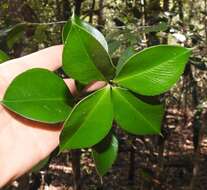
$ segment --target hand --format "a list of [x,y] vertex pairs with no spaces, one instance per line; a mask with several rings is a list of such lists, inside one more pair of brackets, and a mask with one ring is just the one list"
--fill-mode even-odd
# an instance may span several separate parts
[[[61,130],[62,126],[60,124],[53,127],[49,125],[36,122],[25,119],[9,111],[0,105],[0,188],[4,185],[22,175],[31,169],[35,165],[40,161],[45,158],[58,146],[59,142],[59,137]],[[8,61],[0,65],[0,100],[2,99],[5,92],[7,88],[11,82],[16,76],[25,71],[32,68],[45,68],[53,71],[61,66],[62,46],[54,46],[20,58]],[[95,82],[97,83],[88,86],[83,90],[87,92],[95,90],[102,87],[106,82]],[[65,80],[65,81],[73,95],[77,94],[77,92],[74,81],[70,79]]]

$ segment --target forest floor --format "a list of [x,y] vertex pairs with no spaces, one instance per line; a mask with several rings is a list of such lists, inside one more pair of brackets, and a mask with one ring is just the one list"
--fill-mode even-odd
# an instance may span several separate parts
[[[112,168],[102,180],[104,184],[101,184],[101,178],[97,175],[90,150],[83,151],[81,158],[81,182],[82,190],[95,190],[99,189],[108,190],[207,190],[207,138],[204,137],[201,144],[201,152],[200,156],[196,155],[193,144],[192,122],[189,120],[188,122],[184,122],[182,116],[177,125],[168,125],[170,132],[165,142],[164,146],[160,145],[154,146],[159,142],[157,137],[141,138],[128,137],[125,133],[118,131],[120,139],[119,138],[120,145],[118,158]],[[41,184],[39,188],[35,187],[34,178],[26,176],[26,182],[24,177],[17,182],[14,183],[7,189],[12,190],[34,190],[38,189],[43,190],[73,190],[73,183],[72,168],[69,153],[64,153],[52,159],[47,169],[40,172],[37,176],[41,176]],[[132,147],[129,142],[134,142]],[[130,170],[130,165],[135,169]],[[135,159],[133,163],[133,155]],[[169,120],[171,120],[170,116],[169,114]]]

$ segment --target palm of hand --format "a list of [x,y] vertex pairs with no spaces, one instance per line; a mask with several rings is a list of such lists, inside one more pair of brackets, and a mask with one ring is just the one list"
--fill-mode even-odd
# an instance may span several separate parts
[[[0,140],[0,168],[4,168],[6,170],[0,171],[5,175],[7,172],[10,176],[12,171],[21,171],[21,173],[14,173],[12,178],[15,178],[21,175],[31,168],[30,167],[36,164],[41,160],[45,158],[58,144],[58,138],[60,131],[61,127],[55,126],[52,131],[50,126],[34,122],[21,118],[14,114],[10,112],[1,106],[0,109],[0,122],[1,120],[0,133],[2,138]],[[23,170],[21,169],[24,165]]]
[[[53,151],[58,144],[59,140],[59,135],[62,127],[57,125],[53,126],[27,120],[12,113],[2,106],[0,104],[0,169],[0,187],[9,181],[18,177],[23,174],[27,171],[33,166],[43,159]],[[13,60],[0,66],[0,99],[2,100],[5,91],[12,79],[17,75],[27,69],[34,67],[43,67],[52,70],[56,68],[60,65],[61,61],[56,58],[52,60],[51,56],[53,52],[57,57],[61,57],[61,53],[62,49],[60,46],[55,46],[55,47],[47,49],[18,60]],[[44,63],[47,58],[49,62],[49,65]],[[26,66],[25,64],[29,58],[30,62]],[[32,58],[34,58],[34,64],[32,64]],[[39,61],[37,65],[36,61]],[[44,58],[42,57],[44,54]]]
[[[46,157],[58,146],[59,142],[59,137],[61,130],[61,124],[57,125],[49,125],[36,122],[25,119],[11,112],[5,108],[0,104],[0,174],[0,188],[7,183],[15,179],[23,174],[32,168],[33,166]],[[21,58],[12,60],[7,62],[0,65],[0,99],[1,101],[7,88],[11,82],[16,76],[25,71],[32,68],[45,68],[51,70],[55,70],[61,66],[61,62],[62,46],[54,46],[40,51]],[[107,84],[103,81],[98,81],[100,82],[95,82],[85,87],[83,93],[91,92],[100,88]],[[73,95],[78,95],[75,85],[74,80],[70,79],[66,79],[65,81]]]

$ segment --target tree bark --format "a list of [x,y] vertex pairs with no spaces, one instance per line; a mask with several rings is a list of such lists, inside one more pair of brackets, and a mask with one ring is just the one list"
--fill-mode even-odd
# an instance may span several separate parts
[[136,157],[135,153],[136,151],[134,145],[135,137],[132,136],[130,139],[131,143],[129,153],[129,162],[130,160],[129,167],[128,178],[129,182],[131,185],[134,184],[135,172],[135,167],[136,169],[135,162],[135,157],[136,159],[135,155]]
[[194,8],[195,0],[190,0],[189,5],[189,12],[188,16],[189,18],[188,20],[190,25],[191,22],[192,17],[193,19],[194,13]]
[[81,10],[82,0],[75,0],[75,15],[80,16],[81,14]]
[[183,21],[184,17],[183,10],[183,1],[181,0],[177,0],[178,8],[178,12],[180,20]]
[[[159,15],[161,10],[160,4],[160,0],[152,0],[154,1],[150,1],[147,6],[147,17],[146,21],[147,25],[154,25],[159,23],[160,21]],[[160,44],[160,41],[158,37],[157,38],[157,33],[155,32],[151,32],[147,35],[148,41],[148,46],[156,45]]]
[[80,164],[81,150],[71,150],[72,163],[73,175],[74,186],[74,190],[80,190],[81,188],[81,183],[79,182],[81,182],[80,178],[81,180],[81,175],[80,166],[81,168]]
[[165,12],[169,11],[169,0],[163,0],[163,11]]
[[205,0],[204,3],[204,13],[206,14],[204,14],[205,28],[205,37],[206,39],[205,40],[207,45],[207,0]]
[[98,29],[101,31],[103,28],[105,24],[105,21],[103,13],[104,5],[104,0],[99,0],[99,10],[97,14],[98,18],[97,22],[98,24]]
[[[169,0],[164,0],[163,3],[163,12],[168,12],[169,10]],[[168,42],[168,31],[166,31],[166,35],[163,37],[162,42],[163,44],[167,44]],[[169,23],[169,18],[167,20]]]
[[68,20],[71,14],[71,10],[70,3],[68,0],[63,0],[62,4],[63,16],[63,20]]
[[93,0],[91,5],[91,9],[89,13],[89,23],[91,23],[92,25],[93,19],[93,13],[94,15],[95,2],[97,1]]
[[195,188],[198,175],[200,167],[199,168],[199,164],[201,157],[201,143],[203,139],[205,133],[205,129],[207,120],[206,117],[207,119],[207,111],[205,107],[203,110],[199,111],[198,112],[199,115],[196,116],[200,118],[196,118],[194,119],[199,119],[200,124],[200,128],[198,136],[198,144],[195,151],[193,161],[193,173],[190,185],[189,190],[194,190]]

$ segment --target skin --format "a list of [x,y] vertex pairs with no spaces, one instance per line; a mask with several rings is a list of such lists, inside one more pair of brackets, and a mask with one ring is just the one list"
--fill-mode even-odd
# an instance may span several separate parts
[[[7,109],[0,105],[0,175],[0,188],[19,177],[30,170],[30,169],[40,161],[45,158],[58,146],[59,142],[59,136],[62,128],[62,124],[55,125],[53,126],[32,121],[23,118],[7,110]],[[63,46],[59,45],[60,46],[54,46],[31,54],[26,56],[8,61],[0,65],[0,100],[2,99],[5,92],[7,88],[14,78],[21,73],[29,69],[34,68],[45,68],[53,71],[59,68],[61,65],[62,60],[61,59]],[[100,82],[95,82],[87,86],[83,91],[84,93],[93,91],[102,87],[107,84],[101,80]],[[80,93],[76,89],[74,80],[70,79],[65,80],[72,94],[75,96]]]

